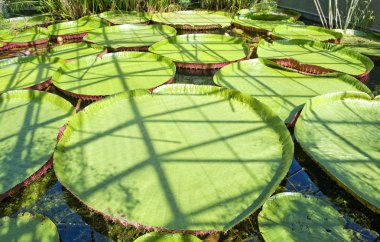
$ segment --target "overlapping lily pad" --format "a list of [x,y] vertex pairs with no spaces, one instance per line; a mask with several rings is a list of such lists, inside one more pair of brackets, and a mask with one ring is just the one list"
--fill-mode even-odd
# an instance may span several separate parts
[[282,121],[267,107],[252,97],[227,89],[210,86],[203,86],[172,84],[157,88],[153,94],[141,90],[118,94],[93,103],[82,112],[78,113],[68,124],[54,154],[54,168],[60,182],[87,206],[108,218],[126,225],[132,225],[141,228],[177,231],[183,230],[201,233],[221,230],[226,231],[258,209],[277,187],[288,171],[293,155],[293,143],[289,133]]
[[177,67],[183,68],[202,69],[208,69],[219,68],[229,63],[248,58],[250,54],[250,50],[248,46],[242,38],[212,34],[192,34],[188,35],[182,35],[158,42],[150,47],[149,51],[153,52],[171,59],[176,63]]
[[0,22],[0,30],[12,31],[38,26],[43,26],[51,22],[51,17],[44,15],[38,15],[34,16],[27,16],[10,18],[2,19]]
[[0,156],[0,201],[6,197],[13,194],[22,187],[26,186],[42,175],[45,171],[51,167],[52,163],[50,159],[55,147],[59,130],[73,113],[73,108],[70,103],[59,96],[44,92],[24,90],[5,92],[0,95]]
[[138,238],[133,242],[201,242],[203,241],[193,235],[187,234],[182,234],[176,233],[174,234],[170,233],[156,232],[152,232],[147,234],[146,234]]
[[147,50],[149,46],[164,39],[172,37],[176,35],[176,30],[169,26],[157,24],[153,25],[139,25],[127,24],[125,25],[111,26],[91,31],[88,35],[84,37],[84,40],[89,42],[94,43],[105,46],[115,51],[128,50]]
[[379,147],[380,139],[379,135],[380,121],[380,99],[379,95],[374,101],[368,94],[359,92],[349,92],[345,93],[338,93],[317,97],[310,100],[306,105],[296,125],[295,134],[298,141],[304,149],[330,177],[360,201],[374,211],[380,214],[380,183],[378,177],[380,170],[380,154]]
[[304,23],[299,21],[289,20],[270,21],[262,20],[253,20],[244,16],[245,15],[241,15],[239,16],[235,16],[233,20],[233,24],[239,28],[249,31],[260,33],[266,33],[271,31],[276,27],[282,25],[292,25],[290,26],[296,25],[296,26],[300,25],[304,25]]
[[218,85],[228,88],[235,89],[248,94],[256,98],[270,107],[273,111],[277,113],[282,120],[291,125],[293,125],[297,114],[302,108],[305,102],[312,97],[327,93],[341,91],[363,91],[370,94],[371,92],[366,86],[354,78],[350,76],[342,74],[332,74],[329,76],[310,76],[273,67],[266,65],[268,61],[261,59],[254,59],[235,63],[224,67],[215,74],[214,78],[214,82]]
[[130,90],[139,89],[151,89],[161,85],[172,80],[176,70],[175,65],[170,59],[155,54],[143,52],[117,52],[104,55],[100,58],[95,56],[81,58],[65,64],[59,69],[53,77],[53,84],[62,91],[69,95],[83,99],[95,100],[103,97],[109,95]]
[[13,32],[9,32],[5,34],[1,34],[0,37],[0,42],[6,43],[9,49],[10,48],[22,46],[29,46],[47,43],[49,39],[49,32],[44,28],[40,28],[36,28],[28,29],[26,30]]
[[343,35],[332,30],[321,27],[315,26],[288,26],[285,25],[281,26],[277,26],[273,31],[272,35],[277,38],[288,39],[301,39],[326,42],[339,43]]
[[102,46],[81,42],[79,43],[74,43],[57,46],[51,49],[48,54],[49,57],[58,57],[65,60],[70,60],[78,58],[97,55],[102,53],[106,53],[106,48]]
[[5,91],[18,89],[31,88],[41,89],[47,87],[51,82],[50,80],[52,76],[57,70],[64,62],[64,61],[59,58],[50,58],[43,56],[39,57],[20,57],[8,59],[0,61],[0,93]]
[[263,58],[267,58],[287,68],[309,74],[322,74],[334,72],[342,72],[354,76],[364,82],[368,80],[369,74],[375,65],[373,63],[369,58],[349,49],[339,45],[335,45],[328,43],[323,43],[297,39],[295,40],[280,40],[276,41],[271,44],[262,40],[259,45],[257,52],[258,57]]
[[157,13],[153,15],[152,20],[157,23],[166,24],[178,29],[187,29],[191,30],[198,29],[196,30],[209,29],[216,29],[230,27],[232,19],[224,13],[217,12],[197,11],[179,11],[177,12],[169,12]]
[[23,214],[24,215],[19,215],[16,218],[4,217],[0,219],[0,241],[34,242],[59,242],[60,240],[58,232],[56,227],[54,223],[49,219],[41,215],[37,215]]
[[380,37],[379,35],[371,34],[355,30],[348,29],[345,33],[341,30],[334,30],[343,34],[343,38],[341,42],[341,44],[352,49],[357,51],[365,55],[375,59],[379,59],[380,57]]
[[115,24],[132,24],[147,23],[151,20],[152,16],[150,13],[146,12],[126,11],[118,10],[114,10],[116,11],[110,11],[104,12],[98,15],[100,17],[109,21],[110,23]]
[[345,228],[346,222],[342,215],[330,205],[326,202],[317,198],[299,193],[280,193],[266,201],[258,217],[260,231],[263,237],[266,242],[295,241],[334,241],[338,242],[347,241],[352,241],[353,237],[352,232]]
[[108,22],[98,17],[85,16],[77,20],[73,21],[59,23],[51,25],[48,28],[49,31],[53,40],[55,40],[59,37],[63,38],[64,39],[81,38],[85,36],[88,32],[95,29],[104,27],[109,26]]

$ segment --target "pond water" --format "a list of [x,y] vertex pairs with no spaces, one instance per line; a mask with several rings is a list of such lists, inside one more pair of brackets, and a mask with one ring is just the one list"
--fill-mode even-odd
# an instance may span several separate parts
[[[54,172],[50,171],[33,184],[19,192],[14,196],[3,201],[0,206],[0,217],[7,215],[14,216],[22,212],[39,213],[50,218],[57,226],[62,241],[109,241],[116,240],[131,241],[146,232],[144,231],[122,227],[106,221],[101,217],[89,211],[79,201],[63,188],[56,178]],[[295,150],[295,156],[290,170],[278,189],[277,192],[287,191],[300,192],[313,195],[326,200],[344,215],[347,220],[347,226],[355,231],[355,241],[380,241],[380,237],[376,233],[380,233],[380,217],[367,209],[337,185],[318,168],[315,164],[302,150],[296,143]],[[262,241],[257,224],[257,212],[233,228],[229,233],[206,237],[207,241]],[[42,54],[54,45],[46,45],[33,48],[12,49],[0,53],[0,59],[31,54]],[[188,83],[200,85],[213,85],[212,75],[194,76],[177,74],[174,83]],[[378,96],[380,93],[380,63],[377,63],[372,73],[368,85]],[[254,35],[239,34],[235,31],[218,31],[219,33],[240,36],[253,44],[258,37]],[[67,97],[63,96],[75,105],[76,101]],[[84,102],[82,108],[89,104]]]

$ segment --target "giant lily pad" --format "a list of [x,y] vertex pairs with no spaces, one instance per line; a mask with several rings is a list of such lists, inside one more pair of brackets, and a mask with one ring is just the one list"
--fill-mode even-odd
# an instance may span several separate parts
[[229,63],[248,58],[250,51],[248,46],[242,38],[212,34],[192,34],[188,35],[182,35],[158,42],[150,47],[149,51],[165,56],[173,60],[178,67],[188,67],[198,69],[202,69],[219,68]]
[[301,39],[317,41],[328,42],[339,43],[343,35],[332,30],[316,26],[293,26],[281,25],[274,28],[272,35],[278,38],[289,39]]
[[65,60],[70,60],[82,57],[97,55],[101,53],[105,53],[106,52],[106,48],[102,46],[95,45],[82,42],[78,43],[74,43],[57,46],[51,49],[48,54],[49,57],[58,57]]
[[51,18],[49,16],[43,15],[37,15],[35,16],[24,16],[20,17],[8,18],[0,20],[0,32],[1,30],[12,31],[21,29],[30,28],[28,27],[42,26],[50,22],[51,22]]
[[104,12],[98,15],[100,17],[109,21],[110,23],[115,24],[133,24],[146,23],[150,21],[152,16],[150,13],[146,12],[126,11],[118,10],[114,10],[116,11],[110,11]]
[[47,43],[49,39],[49,35],[48,31],[44,28],[40,28],[36,27],[38,28],[29,29],[21,31],[14,32],[10,32],[5,34],[0,35],[0,42],[6,43],[9,47],[10,48],[20,46],[38,45],[39,44]]
[[380,139],[379,135],[380,121],[380,99],[379,95],[374,101],[368,94],[359,92],[348,92],[346,93],[338,93],[317,97],[310,100],[306,105],[296,125],[295,132],[296,137],[303,148],[321,167],[327,174],[356,198],[375,212],[380,213],[380,181],[378,177],[380,173],[380,154],[379,147]]
[[193,235],[188,234],[184,234],[174,233],[176,234],[168,233],[153,232],[146,234],[138,238],[133,242],[201,242],[203,241]]
[[105,46],[111,49],[116,51],[125,50],[147,50],[149,46],[150,46],[157,42],[176,35],[176,30],[170,26],[160,25],[136,25],[129,24],[125,25],[112,26],[103,28],[92,31],[86,36],[85,36],[84,40],[89,42],[94,43]]
[[49,26],[48,29],[50,32],[52,39],[58,39],[56,38],[61,37],[64,39],[77,38],[81,38],[85,36],[89,31],[99,28],[109,26],[108,22],[100,18],[96,17],[95,17],[86,16],[74,21],[65,22],[54,24]]
[[0,94],[0,130],[0,169],[0,201],[4,198],[12,194],[22,187],[27,185],[40,176],[51,166],[51,161],[48,162],[54,150],[57,139],[58,132],[73,112],[73,107],[69,102],[58,96],[48,93],[38,91],[19,90]]
[[25,215],[20,215],[16,218],[4,217],[0,219],[0,241],[6,241],[29,242],[60,242],[58,231],[54,223],[49,219],[41,215],[37,215],[33,216],[29,214],[23,214]]
[[367,57],[362,55],[357,52],[341,46],[328,43],[315,42],[306,40],[280,40],[276,41],[271,44],[262,40],[258,46],[257,55],[261,58],[267,58],[274,61],[283,66],[291,69],[310,74],[321,74],[335,72],[342,72],[356,77],[364,81],[368,80],[369,72],[373,69],[374,65],[372,61]]
[[261,20],[253,20],[242,15],[243,16],[235,16],[233,20],[233,24],[239,28],[249,31],[251,31],[261,33],[268,33],[266,32],[271,31],[276,27],[282,25],[296,25],[296,26],[300,25],[304,25],[303,22],[291,20],[292,19],[286,20],[271,21]]
[[0,61],[0,93],[9,90],[21,89],[26,88],[35,88],[40,89],[46,87],[50,84],[50,80],[52,76],[57,70],[64,62],[64,61],[58,58],[50,58],[42,56],[43,57],[18,57]]
[[[284,15],[288,17],[288,18],[283,18],[284,19],[288,19],[289,17],[291,17],[295,20],[297,20],[301,17],[301,13],[298,12],[294,10],[287,9],[277,8],[277,10],[273,12],[269,12],[270,15],[271,14]],[[255,12],[254,9],[242,9],[238,11],[239,16],[240,15],[255,14],[257,15],[260,14],[268,14],[268,13],[263,13]],[[270,20],[268,19],[263,19],[266,20]]]
[[101,213],[108,218],[126,225],[176,231],[187,231],[203,233],[222,230],[226,231],[258,209],[275,190],[288,171],[293,155],[293,143],[289,133],[282,121],[265,105],[251,97],[232,90],[210,86],[171,84],[156,89],[152,94],[141,90],[118,94],[93,103],[82,112],[78,113],[68,124],[54,154],[54,168],[60,182],[90,208]]
[[352,241],[353,236],[350,230],[345,229],[346,222],[342,215],[330,205],[326,202],[317,198],[299,193],[280,193],[270,198],[264,205],[258,217],[260,231],[263,237],[266,242],[295,241],[334,241],[338,242],[345,241]]
[[341,44],[352,49],[372,58],[380,58],[380,37],[379,35],[371,34],[355,30],[350,30],[350,29],[345,32],[341,30],[334,30],[343,34],[343,38],[341,42]]
[[310,76],[288,71],[283,69],[275,68],[265,65],[265,60],[255,59],[234,63],[224,67],[215,74],[214,78],[214,82],[218,85],[229,88],[238,90],[254,97],[266,104],[286,122],[292,124],[294,120],[296,113],[300,111],[307,100],[312,97],[327,93],[347,90],[362,91],[372,93],[366,86],[351,76],[336,73],[329,76]]
[[135,89],[152,89],[169,81],[174,77],[176,69],[174,63],[169,59],[155,54],[143,52],[118,52],[106,54],[100,58],[94,56],[82,58],[65,64],[59,69],[53,77],[53,84],[58,88],[68,94],[83,99],[97,99],[104,96]]
[[270,12],[259,12],[257,13],[253,12],[249,12],[244,15],[244,17],[253,20],[259,20],[270,21],[274,21],[289,20],[294,18],[288,16],[288,15],[282,13]]
[[215,29],[229,27],[231,24],[232,19],[225,14],[217,12],[197,11],[180,11],[176,12],[169,12],[157,13],[153,15],[152,20],[157,23],[166,24],[176,28],[183,29]]

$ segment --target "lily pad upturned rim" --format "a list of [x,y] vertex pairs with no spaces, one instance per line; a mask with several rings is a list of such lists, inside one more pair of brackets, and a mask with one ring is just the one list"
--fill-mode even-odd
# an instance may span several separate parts
[[339,44],[343,36],[342,34],[330,29],[328,29],[321,27],[308,25],[302,26],[293,26],[285,25],[281,25],[274,28],[272,34],[275,38],[282,39],[293,39],[286,36],[288,35],[281,33],[277,33],[280,31],[286,31],[290,29],[292,30],[301,29],[308,29],[328,34],[334,36],[334,38],[330,38],[321,42],[326,42]]
[[[151,29],[157,28],[161,28],[165,31],[168,31],[169,35],[173,36],[172,37],[176,36],[177,32],[175,28],[172,27],[167,25],[157,24],[148,25],[128,24],[124,24],[122,25],[118,25],[110,26],[94,30],[89,32],[83,39],[88,42],[96,44],[96,41],[94,41],[94,36],[93,38],[92,33],[107,32],[119,32],[116,30],[123,28],[137,29],[142,28],[142,29],[147,28],[145,29],[153,28]],[[126,46],[120,47],[113,47],[111,43],[103,45],[112,51],[116,52],[123,51],[147,51],[148,49],[151,45],[146,45],[142,44],[141,46],[131,47]]]
[[[258,216],[258,222],[259,228],[263,237],[267,241],[278,241],[269,239],[271,238],[266,238],[266,231],[261,224],[265,221],[271,222],[271,219],[265,217],[265,213],[268,212],[273,214],[277,213],[281,213],[281,211],[275,211],[271,210],[267,211],[272,204],[276,204],[278,200],[282,201],[281,200],[289,198],[299,200],[308,203],[315,203],[315,208],[323,206],[324,208],[329,210],[331,216],[340,221],[342,228],[346,232],[346,236],[352,237],[352,233],[349,229],[345,229],[346,221],[342,215],[326,201],[320,198],[305,194],[297,192],[283,192],[275,195],[269,198],[264,204]],[[282,230],[289,230],[291,229],[277,223],[275,221],[273,225],[282,226]],[[294,238],[281,238],[285,241],[293,239]],[[286,200],[280,203],[286,205]],[[269,228],[268,228],[269,232],[274,232]],[[316,210],[315,213],[318,214],[318,210]],[[305,234],[306,238],[309,234]]]
[[[238,37],[221,35],[217,34],[190,34],[191,36],[195,36],[215,38],[219,40],[224,38],[229,39],[236,39],[238,42],[246,52],[245,57],[239,59],[231,60],[223,62],[210,63],[194,62],[191,61],[187,62],[179,61],[172,59],[178,68],[184,69],[197,70],[207,70],[218,69],[226,65],[243,60],[249,59],[250,55],[251,55],[251,51],[248,45],[243,38]],[[156,52],[155,48],[169,44],[175,43],[179,38],[179,40],[183,39],[187,39],[188,35],[178,35],[158,42],[149,47],[149,51],[160,55],[159,51]]]
[[[74,113],[74,109],[70,102],[62,98],[57,95],[46,92],[34,90],[14,90],[0,93],[0,101],[6,100],[19,99],[27,99],[31,100],[33,99],[42,101],[46,101],[54,104],[65,110],[69,113]],[[33,182],[38,179],[48,171],[52,167],[53,163],[53,154],[52,152],[50,159],[45,162],[37,171],[32,174],[26,179],[22,181],[9,190],[1,194],[0,195],[0,201],[8,197],[13,195],[23,188],[27,186]],[[65,125],[61,124],[64,125],[58,130],[56,130],[57,134],[57,143],[60,139]]]
[[11,37],[15,35],[11,33],[4,34],[0,36],[0,43],[4,44],[4,47],[6,47],[6,49],[16,48],[21,47],[34,46],[42,44],[48,43],[49,39],[50,38],[49,33],[46,28],[36,27],[35,28],[31,28],[20,31],[20,33],[26,32],[30,32],[32,33],[46,35],[46,37],[41,39],[28,41],[26,42],[10,41],[12,42],[6,41],[6,39]]
[[64,22],[53,24],[47,27],[48,31],[50,31],[50,36],[51,40],[56,41],[60,37],[65,40],[72,39],[77,39],[82,38],[87,35],[87,33],[91,30],[81,31],[75,32],[67,34],[54,34],[54,27],[57,26],[63,26],[67,25],[74,24],[79,21],[88,21],[97,22],[103,25],[104,24],[103,28],[104,27],[109,26],[109,25],[108,21],[102,19],[102,18],[94,16],[85,16],[76,20],[65,22]]
[[[55,240],[51,242],[59,242],[60,240],[59,233],[57,228],[55,224],[47,217],[40,214],[21,213],[16,216],[18,217],[8,217],[8,216],[0,218],[0,224],[2,224],[2,222],[15,221],[19,219],[39,222],[42,223],[47,223],[47,224],[50,228],[50,229],[54,230],[55,238]],[[0,227],[0,231],[1,229],[1,228],[8,229],[8,228],[1,226]],[[23,233],[20,233],[20,235],[21,237]],[[12,238],[10,239],[14,239],[16,238]]]
[[[347,74],[336,72],[331,73],[318,75],[314,75],[317,77],[335,78],[339,79],[344,82],[349,84],[356,88],[360,91],[364,92],[370,95],[372,94],[371,90],[364,84],[353,77]],[[286,71],[292,74],[292,72],[280,65],[275,62],[271,61],[267,59],[258,58],[256,59],[251,59],[238,62],[243,64],[246,63],[250,63],[254,64],[258,62],[270,68],[275,68]],[[235,65],[239,63],[233,63],[230,65],[228,65],[222,68],[213,76],[213,82],[218,86],[229,88],[220,81],[223,77],[220,73],[225,70],[223,68],[227,68],[230,66],[234,72],[234,67],[231,65]],[[302,110],[302,109],[296,113],[293,118],[290,122],[285,122],[288,127],[293,127],[295,124]],[[249,92],[245,94],[250,95]],[[250,71],[246,73],[251,73]],[[252,75],[254,78],[254,73]],[[261,98],[256,98],[259,100]]]
[[[82,42],[74,42],[76,43],[71,43],[57,46],[52,48],[47,54],[50,58],[54,53],[56,51],[60,52],[59,51],[72,48],[74,49],[78,47],[84,47],[86,46],[95,50],[99,50],[99,52],[98,53],[94,53],[94,55],[103,55],[107,53],[107,51],[106,47],[99,45],[90,43]],[[66,62],[72,61],[73,59],[77,59],[75,58],[68,58],[70,59],[65,59]],[[55,58],[59,58],[63,59],[62,58],[58,56]],[[81,58],[80,56],[79,58]]]
[[182,14],[193,14],[191,13],[199,14],[203,14],[201,13],[208,14],[214,14],[224,16],[231,19],[230,14],[229,13],[218,11],[193,10],[184,10],[186,11],[167,12],[157,13],[152,15],[152,21],[156,23],[169,25],[177,29],[186,30],[211,30],[223,28],[227,28],[227,27],[231,26],[232,18],[230,22],[230,24],[222,24],[224,25],[218,24],[208,24],[200,25],[180,24],[174,24],[170,22],[160,20],[160,18],[155,16],[165,14],[165,15],[170,14],[175,14],[177,13],[181,15]]
[[[24,56],[20,57],[17,57],[6,59],[0,61],[0,70],[3,68],[7,68],[7,66],[8,66],[21,63],[25,63],[30,62],[36,59],[45,59],[51,62],[55,63],[55,62],[63,64],[66,62],[58,57],[50,58],[46,56]],[[41,82],[28,87],[23,88],[28,89],[41,90],[45,88],[46,88],[52,84],[52,77],[50,77],[50,78]],[[0,89],[0,94],[2,93]],[[7,90],[5,91],[9,91],[11,90]]]
[[244,30],[261,34],[268,34],[272,31],[274,27],[270,29],[263,28],[259,27],[260,23],[264,24],[268,24],[272,23],[276,25],[289,25],[302,26],[305,24],[304,23],[300,21],[296,21],[292,19],[287,20],[275,21],[254,20],[249,20],[251,19],[244,18],[244,16],[235,16],[233,19],[232,24],[237,27]]
[[[112,10],[114,11],[109,11],[103,12],[97,15],[99,17],[107,21],[112,25],[125,24],[139,24],[137,23],[143,24],[147,24],[151,21],[153,14],[152,14],[148,12],[132,11],[116,10]],[[128,15],[138,15],[143,17],[147,19],[143,21],[134,21],[130,23],[122,23],[114,22],[112,19],[112,17],[116,15],[116,16],[121,14],[122,16],[123,14]]]
[[[244,211],[240,221],[235,224],[230,224],[223,229],[226,231],[230,229],[238,223],[251,215],[251,213],[259,209],[262,205],[275,191],[287,173],[292,162],[294,151],[294,145],[292,139],[288,130],[282,121],[269,107],[252,97],[233,90],[214,86],[204,86],[184,84],[172,84],[170,85],[164,85],[156,89],[153,93],[153,95],[165,95],[179,93],[183,94],[186,90],[189,94],[217,96],[223,98],[229,97],[229,98],[243,103],[254,110],[261,109],[260,115],[273,129],[277,131],[280,137],[279,142],[282,146],[282,155],[283,161],[271,181],[263,190],[256,204],[252,205]],[[152,94],[144,90],[133,90],[109,96],[86,107],[83,111],[76,114],[68,123],[67,128],[63,133],[54,153],[54,162],[62,161],[65,144],[69,142],[74,129],[69,127],[80,123],[83,124],[83,115],[87,115],[90,117],[111,105],[126,99],[137,98],[141,96],[152,95]],[[119,223],[125,226],[132,226],[139,229],[144,229],[148,231],[179,233],[183,233],[199,235],[203,235],[222,231],[214,230],[192,230],[170,229],[162,227],[146,226],[137,222],[118,218],[114,218],[107,214],[90,207],[76,194],[70,191],[70,189],[60,177],[61,173],[56,171],[57,178],[62,181],[62,185],[88,209],[102,216],[107,220]],[[55,170],[58,165],[54,165]]]
[[316,164],[333,180],[341,187],[349,193],[356,199],[375,213],[380,214],[380,208],[370,203],[362,197],[358,195],[341,181],[333,174],[319,162],[314,158],[310,152],[303,147],[302,142],[297,134],[301,131],[299,131],[303,118],[307,112],[312,112],[312,106],[316,106],[322,104],[326,104],[337,101],[342,101],[348,99],[352,99],[368,101],[373,101],[380,102],[380,95],[374,97],[373,94],[369,94],[364,92],[346,91],[348,92],[339,92],[327,94],[315,97],[309,100],[306,104],[300,116],[299,120],[296,124],[294,131],[295,138],[299,142],[302,149],[314,162]]
[[[273,44],[290,45],[307,45],[315,47],[324,49],[330,51],[335,51],[340,52],[349,56],[353,58],[357,59],[363,63],[366,69],[364,73],[354,76],[355,77],[364,83],[368,82],[369,76],[370,71],[374,68],[374,64],[372,60],[356,51],[350,49],[342,46],[333,44],[307,40],[294,39],[292,40],[278,40],[273,42],[272,44],[265,41],[266,40],[261,40],[258,46],[257,53],[258,57],[260,57],[260,47],[263,46],[268,47]],[[294,71],[297,71],[303,74],[308,74],[312,75],[319,74],[325,74],[334,72],[338,71],[321,67],[317,66],[319,65],[304,64],[292,58],[288,58],[269,58],[269,60],[273,61],[287,69]]]
[[[126,52],[113,52],[102,55],[85,57],[79,59],[76,61],[81,61],[86,62],[90,60],[100,60],[104,57],[113,56],[120,58],[131,58],[131,57],[143,54],[149,56],[149,58],[154,58],[161,61],[168,65],[168,67],[173,71],[173,76],[169,78],[166,82],[160,85],[169,84],[174,81],[174,76],[176,71],[176,67],[173,61],[166,57],[158,55],[154,53],[145,52],[129,51]],[[63,89],[59,84],[59,79],[62,74],[62,68],[59,68],[53,76],[51,82],[54,86],[56,88],[63,93],[69,96],[80,99],[94,101],[102,99],[108,96],[116,95],[115,94],[107,95],[97,95],[79,94]],[[157,87],[153,87],[147,90],[151,91]],[[71,63],[66,63],[63,67],[70,64]]]

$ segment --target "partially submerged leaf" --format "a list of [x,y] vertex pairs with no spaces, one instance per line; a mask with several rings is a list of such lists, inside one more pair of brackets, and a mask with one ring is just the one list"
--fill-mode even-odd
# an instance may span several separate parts
[[323,95],[312,99],[308,101],[295,127],[295,136],[303,148],[331,178],[344,188],[356,198],[375,212],[380,213],[380,180],[377,178],[380,173],[380,152],[379,148],[380,138],[379,134],[380,124],[380,102],[379,97],[372,101],[372,96],[361,92],[347,92]]
[[298,193],[280,193],[272,197],[266,201],[258,217],[260,231],[263,237],[266,242],[299,241],[334,241],[338,242],[345,241],[352,241],[352,231],[345,229],[346,222],[342,215],[330,205],[326,202],[318,198]]
[[172,84],[157,88],[152,94],[141,90],[114,95],[89,105],[83,112],[79,112],[68,124],[54,154],[54,168],[60,182],[71,192],[90,208],[117,222],[142,228],[175,231],[187,230],[196,233],[207,233],[213,231],[226,231],[258,209],[275,190],[288,171],[293,155],[293,143],[289,133],[282,121],[265,105],[253,98],[235,91],[211,86],[203,86]]

